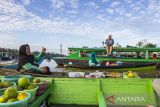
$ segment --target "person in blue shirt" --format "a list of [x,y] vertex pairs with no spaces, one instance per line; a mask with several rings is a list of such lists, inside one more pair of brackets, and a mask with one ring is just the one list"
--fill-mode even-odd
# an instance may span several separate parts
[[114,44],[114,40],[112,39],[112,35],[109,35],[105,42],[106,46],[107,55],[112,55],[113,46]]

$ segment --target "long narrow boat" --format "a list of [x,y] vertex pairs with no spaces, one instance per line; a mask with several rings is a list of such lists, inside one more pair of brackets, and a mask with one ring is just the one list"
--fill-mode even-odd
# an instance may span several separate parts
[[[113,49],[113,55],[111,56],[106,56],[106,49],[104,48],[68,48],[69,52],[68,56],[64,58],[54,58],[54,59],[59,66],[79,68],[123,68],[142,67],[155,65],[159,63],[160,61],[160,57],[159,59],[158,55],[160,51],[160,48],[117,48]],[[97,53],[96,54],[96,60],[97,60],[101,63],[97,66],[91,66],[89,65],[90,55],[93,52]]]
[[[33,76],[32,74],[32,77],[37,78],[41,80],[47,80],[49,84],[48,87],[44,93],[40,96],[36,96],[36,98],[33,102],[28,104],[29,107],[40,107],[40,106],[45,100],[48,105],[49,103],[48,107],[159,107],[160,105],[160,99],[159,90],[160,79],[152,78],[136,78],[132,79],[112,78],[89,78],[91,79],[83,78],[56,78],[51,75],[49,77],[45,76],[46,77]],[[16,80],[14,79],[18,77],[18,75],[14,75],[16,76],[9,79],[10,81],[14,81]],[[0,77],[1,80],[4,80],[2,74]],[[87,106],[76,106],[78,105],[89,105]],[[7,72],[11,72],[8,70],[4,71]],[[21,75],[22,78],[25,75]],[[31,76],[27,76],[27,77],[31,77]]]
[[[40,107],[40,106],[46,99],[46,103],[49,104],[49,107],[80,107],[76,105],[90,105],[88,107],[159,107],[160,103],[160,99],[157,93],[155,93],[153,88],[152,85],[153,78],[147,79],[116,79],[112,78],[108,79],[94,79],[74,78],[62,78],[42,77],[35,77],[33,78],[38,78],[42,80],[48,80],[49,82],[49,86],[46,90],[44,94],[40,96],[36,96],[36,98],[33,102],[28,105],[30,107]],[[63,106],[58,106],[63,103]],[[87,106],[79,106],[81,107],[85,107]],[[74,105],[75,106],[70,106],[70,105]]]

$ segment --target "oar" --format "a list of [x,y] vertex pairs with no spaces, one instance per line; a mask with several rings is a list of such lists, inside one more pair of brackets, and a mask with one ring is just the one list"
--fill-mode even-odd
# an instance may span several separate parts
[[51,75],[47,75],[39,74],[27,73],[24,74],[28,74],[34,76],[47,77],[51,77]]
[[28,70],[22,70],[19,72],[8,75],[11,76],[23,73],[27,71]]

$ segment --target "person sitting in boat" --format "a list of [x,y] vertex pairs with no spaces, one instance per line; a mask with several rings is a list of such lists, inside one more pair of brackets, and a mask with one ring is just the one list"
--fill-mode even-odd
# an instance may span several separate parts
[[114,41],[112,38],[112,35],[109,35],[105,42],[106,46],[107,55],[112,55],[112,52]]
[[98,60],[97,61],[95,52],[93,52],[90,54],[89,65],[90,66],[100,66],[100,64]]
[[33,63],[36,62],[37,62],[41,60],[41,58],[43,58],[45,54],[46,48],[42,48],[42,49],[41,53],[37,56],[31,54],[29,45],[27,44],[23,45],[21,45],[19,49],[19,56],[18,67],[18,71],[24,70],[27,71],[33,71],[34,73],[49,74],[50,71],[48,67],[45,67],[39,68],[37,64]]

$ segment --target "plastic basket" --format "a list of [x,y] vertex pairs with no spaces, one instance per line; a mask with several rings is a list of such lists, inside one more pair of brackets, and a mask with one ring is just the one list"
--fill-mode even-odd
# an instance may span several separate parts
[[106,99],[106,104],[110,106],[124,106],[128,107],[139,106],[144,106],[144,107],[148,105],[152,105],[156,107],[157,105],[155,95],[152,87],[151,80],[147,79],[113,79],[101,79],[101,89],[103,93],[104,97],[105,101]]
[[17,83],[19,78],[24,77],[26,77],[31,80],[32,78],[32,76],[30,75],[15,75],[13,76],[2,76],[2,81],[7,81],[16,82]]
[[[6,88],[2,88],[4,89],[0,89],[0,96],[4,94],[5,89],[8,89]],[[14,82],[10,82],[12,83],[12,86],[9,87],[16,86],[16,83]]]
[[[23,90],[23,92],[31,93],[30,94],[29,103],[33,102],[35,98],[38,87],[38,85],[36,88],[29,90]],[[20,92],[21,92],[21,91],[20,90]]]
[[48,81],[46,79],[45,82],[41,83],[32,83],[38,86],[38,89],[36,95],[38,95],[38,96],[44,93],[48,86]]
[[98,79],[94,79],[74,78],[54,78],[53,81],[53,88],[51,92],[51,94],[50,103],[55,104],[71,104],[88,105],[98,105],[97,94],[98,89],[99,91],[99,81]]
[[26,93],[28,94],[28,97],[22,100],[14,102],[6,103],[0,103],[0,107],[28,107],[28,101],[30,97],[30,93]]

